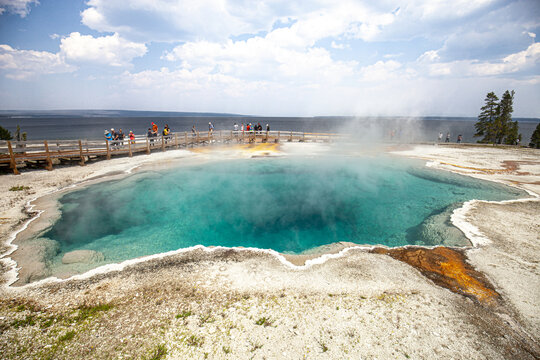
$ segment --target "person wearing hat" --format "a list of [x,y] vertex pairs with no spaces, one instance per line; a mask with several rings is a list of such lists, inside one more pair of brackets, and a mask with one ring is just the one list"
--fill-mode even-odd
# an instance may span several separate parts
[[118,143],[118,134],[116,133],[114,128],[111,128],[111,143],[112,147],[116,147]]
[[135,144],[135,136],[133,132],[134,131],[130,131],[129,134],[129,138],[131,142],[131,144]]
[[107,141],[110,141],[112,139],[111,134],[108,130],[104,130],[104,136]]

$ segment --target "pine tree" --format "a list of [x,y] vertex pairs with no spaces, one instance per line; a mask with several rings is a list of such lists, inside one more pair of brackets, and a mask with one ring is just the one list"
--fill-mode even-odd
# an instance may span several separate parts
[[[512,123],[513,101],[515,91],[510,92],[506,90],[501,99],[499,106],[499,115],[496,119],[494,129],[497,143],[501,144],[505,138],[509,135],[513,126]],[[516,127],[516,134],[515,136],[517,140],[517,134],[518,130]]]
[[513,121],[515,122],[511,122],[508,128],[507,134],[504,142],[508,145],[516,145],[518,139],[521,139],[521,134],[518,134],[519,130],[519,126],[517,121]]
[[484,136],[479,142],[486,143],[500,144],[504,142],[506,144],[515,144],[521,136],[519,133],[519,126],[517,121],[513,122],[512,119],[514,91],[510,91],[506,90],[499,102],[497,97],[494,92],[488,93],[485,99],[485,105],[481,108],[481,112],[478,117],[478,121],[475,125],[476,132],[475,137]]
[[478,117],[478,121],[475,125],[476,132],[473,136],[477,137],[484,136],[479,142],[486,143],[491,143],[495,142],[496,138],[494,127],[495,122],[499,115],[499,107],[498,98],[493,91],[486,95],[485,101],[485,105],[481,108],[481,112]]
[[530,143],[529,145],[530,147],[540,149],[540,122],[535,129],[531,137]]
[[0,140],[12,140],[12,136],[10,132],[6,129],[0,126]]

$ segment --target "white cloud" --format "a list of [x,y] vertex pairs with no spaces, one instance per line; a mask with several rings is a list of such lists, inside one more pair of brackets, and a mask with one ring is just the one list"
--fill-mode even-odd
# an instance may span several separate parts
[[38,0],[0,0],[0,15],[7,11],[8,12],[14,13],[18,15],[23,18],[29,14],[30,10],[30,5],[34,4],[36,5],[40,4]]
[[303,47],[295,41],[288,43],[284,46],[276,39],[275,32],[281,32],[281,28],[264,37],[257,37],[242,41],[228,41],[222,44],[203,41],[199,42],[190,42],[174,48],[172,52],[165,54],[164,58],[171,61],[180,61],[183,68],[188,69],[200,69],[210,72],[215,72],[244,79],[254,79],[290,82],[312,83],[335,82],[353,75],[356,62],[334,61],[327,50],[319,47]]
[[232,36],[246,34],[256,34],[262,31],[272,31],[272,26],[283,19],[293,20],[302,23],[311,33],[305,32],[298,34],[303,36],[328,37],[340,33],[346,33],[351,37],[371,41],[390,38],[435,37],[444,37],[460,28],[462,20],[473,17],[478,21],[495,7],[503,7],[499,0],[413,0],[403,4],[394,0],[367,1],[343,0],[339,1],[325,0],[304,1],[298,0],[180,0],[176,1],[164,0],[142,0],[130,1],[127,7],[124,0],[89,0],[87,9],[82,12],[82,23],[95,30],[105,32],[117,32],[127,38],[139,41],[222,41]]
[[339,44],[334,41],[332,41],[331,44],[331,48],[341,50],[350,48],[351,47],[347,44],[339,43],[341,44]]
[[393,60],[385,61],[379,61],[372,65],[366,66],[361,69],[362,80],[374,82],[381,81],[386,81],[394,77],[399,76],[403,76],[403,74],[399,74],[395,72],[403,66],[398,62]]
[[508,72],[515,72],[527,69],[532,67],[539,62],[540,58],[540,43],[532,43],[526,50],[513,54],[506,56],[503,60]]
[[451,1],[443,0],[421,0],[417,1],[412,1],[406,8],[411,9],[414,13],[418,14],[420,19],[442,19],[446,21],[452,18],[459,18],[467,16],[479,10],[483,9],[487,6],[495,2],[497,0],[455,0]]
[[417,63],[420,67],[424,68],[429,75],[434,76],[450,76],[465,77],[478,76],[483,77],[514,73],[529,70],[538,64],[540,60],[540,43],[533,43],[527,49],[507,56],[497,61],[462,60],[449,62],[439,62],[440,58],[437,54],[437,51],[429,51],[425,53],[418,58]]
[[76,68],[66,63],[61,55],[44,51],[22,50],[14,49],[8,45],[0,45],[0,68],[7,78],[21,80],[27,80],[45,74],[51,74],[71,72],[76,70]]
[[419,57],[417,61],[423,63],[429,62],[429,63],[433,62],[438,61],[440,60],[440,56],[438,55],[438,51],[434,50],[429,50],[431,51],[427,51]]
[[82,22],[90,28],[100,31],[119,32],[131,38],[160,41],[175,41],[202,38],[209,39],[224,39],[231,35],[256,32],[270,27],[276,15],[270,5],[262,0],[244,3],[243,1],[202,0],[163,1],[147,0],[131,1],[127,7],[124,0],[92,0],[88,1],[89,8],[82,12]]
[[197,93],[203,97],[206,91],[219,91],[229,96],[236,97],[246,96],[250,92],[260,87],[264,82],[254,82],[250,83],[233,77],[221,74],[215,74],[201,69],[197,69],[192,71],[184,69],[171,71],[167,68],[163,68],[159,70],[148,70],[137,73],[125,72],[119,77],[123,84],[135,92],[142,91],[145,93],[149,91],[157,91],[161,93],[171,92],[175,97],[179,94],[192,94]]
[[[262,36],[255,36],[243,41],[234,41],[230,40],[218,42],[203,40],[187,42],[164,54],[163,59],[179,62],[184,69],[202,69],[243,79],[256,79],[268,81],[297,82],[307,86],[319,86],[326,82],[334,83],[347,79],[347,82],[358,76],[356,61],[335,61],[329,51],[316,45],[318,41],[331,37],[343,36],[347,38],[356,38],[368,40],[379,31],[380,27],[392,23],[393,14],[377,14],[361,4],[344,1],[340,6],[330,5],[322,11],[304,14],[286,26],[277,28]],[[364,30],[363,25],[368,26]]]
[[77,32],[73,32],[68,37],[62,38],[60,46],[61,52],[68,60],[78,62],[88,62],[113,66],[125,66],[129,64],[133,58],[142,56],[146,54],[147,50],[146,45],[128,41],[122,38],[116,33],[112,35],[95,38],[89,35],[82,35]]
[[308,39],[313,38],[318,39],[347,32],[350,37],[368,39],[379,33],[382,27],[391,23],[394,17],[391,11],[373,11],[369,6],[356,1],[346,0],[338,2],[327,0],[322,0],[306,2],[297,0],[290,1],[284,0],[265,1],[261,0],[248,1],[244,0],[190,0],[170,1],[142,0],[132,1],[128,7],[123,0],[89,0],[87,9],[82,12],[82,23],[97,31],[117,32],[126,37],[147,41],[222,41],[232,36],[244,34],[255,34],[262,31],[270,31],[273,25],[285,19],[296,21],[297,36]]

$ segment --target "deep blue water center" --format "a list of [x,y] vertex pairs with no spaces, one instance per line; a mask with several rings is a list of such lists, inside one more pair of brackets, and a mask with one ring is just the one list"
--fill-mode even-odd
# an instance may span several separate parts
[[233,160],[178,167],[173,169],[138,173],[119,180],[100,183],[69,193],[60,198],[61,217],[43,236],[60,242],[61,254],[78,249],[88,249],[100,251],[105,255],[106,263],[198,245],[240,246],[273,249],[280,252],[297,253],[322,245],[343,241],[365,244],[383,244],[389,246],[400,246],[415,243],[429,243],[429,239],[419,239],[421,232],[416,230],[429,218],[470,199],[500,200],[516,198],[523,195],[519,190],[446,172],[432,170],[424,166],[424,162],[382,157],[317,156],[313,157],[267,158]]

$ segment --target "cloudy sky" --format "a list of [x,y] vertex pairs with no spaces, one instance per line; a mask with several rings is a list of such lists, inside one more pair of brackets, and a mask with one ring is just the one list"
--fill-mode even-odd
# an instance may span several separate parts
[[535,42],[540,30],[540,0],[480,0],[338,0],[0,0],[0,109],[117,109],[219,112],[276,116],[355,115],[425,115],[476,116],[487,92],[494,91],[500,96],[505,89],[515,89],[515,116],[540,117],[540,43]]

